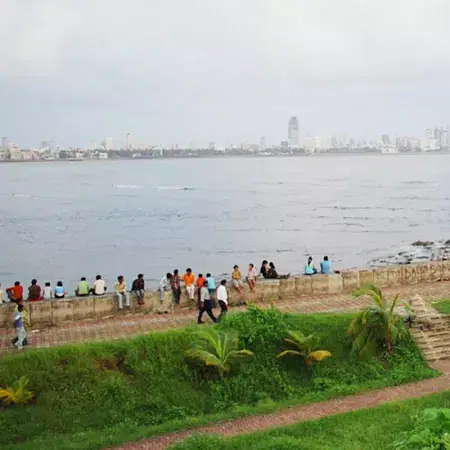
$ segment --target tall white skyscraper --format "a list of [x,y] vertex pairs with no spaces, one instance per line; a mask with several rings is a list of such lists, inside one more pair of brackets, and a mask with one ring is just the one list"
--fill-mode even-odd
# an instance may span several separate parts
[[289,119],[288,130],[288,136],[289,146],[293,147],[298,146],[299,140],[299,125],[297,116],[293,116]]

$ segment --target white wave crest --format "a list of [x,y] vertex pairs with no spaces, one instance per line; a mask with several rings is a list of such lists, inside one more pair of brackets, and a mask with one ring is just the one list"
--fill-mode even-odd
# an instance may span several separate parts
[[129,185],[115,184],[114,187],[120,189],[143,189],[144,187],[145,186],[139,185]]

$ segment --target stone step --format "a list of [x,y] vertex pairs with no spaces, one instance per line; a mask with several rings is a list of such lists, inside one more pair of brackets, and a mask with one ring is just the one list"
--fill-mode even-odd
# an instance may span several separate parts
[[418,330],[413,333],[414,337],[417,338],[426,338],[430,339],[437,338],[441,338],[450,337],[450,330],[446,328],[446,330],[439,331],[429,330],[431,331],[426,331]]

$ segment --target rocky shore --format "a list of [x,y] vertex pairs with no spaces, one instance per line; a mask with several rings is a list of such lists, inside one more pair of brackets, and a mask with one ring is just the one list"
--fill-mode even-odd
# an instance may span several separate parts
[[371,267],[382,267],[394,264],[399,265],[403,265],[421,262],[450,260],[450,240],[434,241],[419,240],[414,242],[393,254],[383,257],[375,258],[368,262]]

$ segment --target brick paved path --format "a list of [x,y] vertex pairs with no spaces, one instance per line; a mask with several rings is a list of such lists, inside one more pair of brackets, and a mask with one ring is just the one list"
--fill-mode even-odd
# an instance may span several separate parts
[[435,366],[445,373],[441,377],[391,388],[386,388],[362,394],[339,398],[319,403],[297,406],[266,415],[252,416],[226,421],[211,425],[161,436],[146,440],[123,445],[115,449],[120,450],[162,450],[176,442],[184,439],[194,433],[200,433],[217,434],[228,437],[260,431],[275,427],[285,426],[304,421],[319,419],[325,416],[344,413],[364,408],[375,407],[391,401],[405,400],[439,392],[450,390],[450,361],[444,361]]
[[[179,310],[172,314],[162,315],[127,315],[119,317],[88,321],[69,322],[57,327],[45,329],[38,332],[29,332],[31,342],[30,346],[39,348],[90,341],[99,341],[126,338],[147,333],[156,330],[180,327],[196,323],[196,310]],[[276,306],[286,312],[304,313],[353,311],[368,305],[368,299],[357,299],[348,294],[334,294],[332,295],[315,295],[276,302]],[[420,295],[426,300],[450,298],[450,282],[437,282],[391,288],[387,288],[383,291],[389,295],[400,293],[402,299],[407,299],[416,294]],[[0,354],[12,349],[10,341],[14,336],[14,329],[0,329]],[[242,307],[233,307],[231,311],[242,310]],[[265,308],[268,304],[257,305]]]

